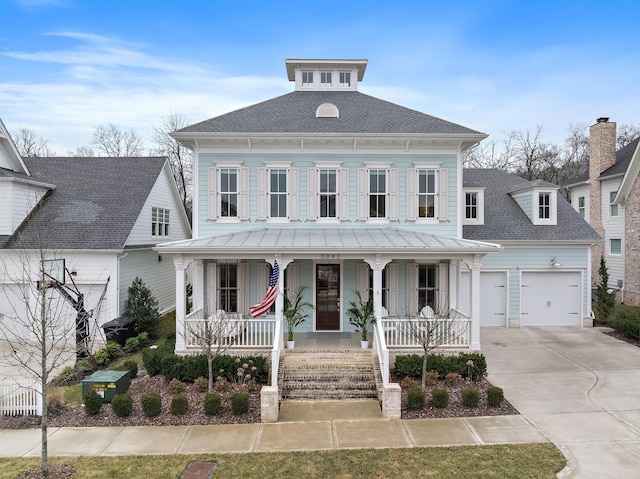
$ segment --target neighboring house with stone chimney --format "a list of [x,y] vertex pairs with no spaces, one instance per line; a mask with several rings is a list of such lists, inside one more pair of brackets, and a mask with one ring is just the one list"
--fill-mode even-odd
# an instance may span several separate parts
[[568,186],[571,194],[571,202],[574,208],[603,237],[603,243],[594,246],[592,256],[592,287],[596,286],[600,280],[598,273],[600,258],[604,257],[609,273],[609,286],[616,290],[616,299],[627,304],[640,305],[640,185],[638,179],[640,171],[640,138],[636,139],[616,152],[616,123],[600,117],[590,128],[590,158],[589,171]]

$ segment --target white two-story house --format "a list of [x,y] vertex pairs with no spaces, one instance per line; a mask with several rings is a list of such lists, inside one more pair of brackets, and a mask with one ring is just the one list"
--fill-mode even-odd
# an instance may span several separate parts
[[[480,350],[480,326],[581,325],[590,312],[590,246],[600,238],[559,194],[556,186],[538,181],[530,182],[497,170],[463,170],[462,153],[488,136],[480,132],[358,92],[367,67],[367,60],[319,60],[287,59],[286,70],[293,92],[180,129],[171,135],[194,152],[193,239],[160,245],[156,250],[173,255],[177,282],[176,351],[183,354],[192,350],[186,324],[219,309],[249,317],[249,308],[264,297],[271,267],[276,259],[281,269],[280,291],[306,286],[306,299],[314,305],[313,316],[296,331],[300,334],[353,332],[345,311],[358,292],[373,296],[374,310],[382,325],[373,335],[389,330],[389,322],[416,317],[428,307],[435,315],[467,323],[466,335],[455,348]],[[193,264],[193,309],[186,312],[185,269]],[[389,347],[412,347],[389,335],[376,339]],[[277,301],[268,321],[281,322],[281,299]]]

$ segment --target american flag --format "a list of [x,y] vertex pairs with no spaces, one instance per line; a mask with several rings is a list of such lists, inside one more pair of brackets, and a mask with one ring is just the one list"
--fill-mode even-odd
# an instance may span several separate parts
[[274,264],[271,276],[270,275],[269,286],[265,298],[260,302],[250,308],[250,312],[253,318],[259,317],[265,314],[270,308],[277,298],[279,286],[278,282],[279,278],[279,267],[276,260]]

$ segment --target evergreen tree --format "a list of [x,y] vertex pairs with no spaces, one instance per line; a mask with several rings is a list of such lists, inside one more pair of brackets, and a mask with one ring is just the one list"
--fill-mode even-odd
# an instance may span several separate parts
[[139,277],[136,277],[128,291],[129,297],[126,312],[126,316],[136,319],[135,325],[136,333],[147,332],[151,337],[156,334],[160,317],[158,307],[158,302],[152,292]]
[[599,270],[600,281],[597,287],[596,297],[597,299],[597,307],[601,317],[599,319],[605,322],[609,320],[614,308],[614,295],[608,292],[608,284],[609,276],[607,267],[603,256],[601,258]]

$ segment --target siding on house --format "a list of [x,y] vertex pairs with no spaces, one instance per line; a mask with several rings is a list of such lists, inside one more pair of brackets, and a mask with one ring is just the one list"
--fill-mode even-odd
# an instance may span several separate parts
[[[619,281],[624,281],[625,257],[625,214],[623,205],[618,205],[618,216],[611,216],[610,199],[610,194],[617,192],[620,186],[621,178],[613,178],[613,179],[601,181],[601,201],[602,223],[604,230],[604,255],[609,275],[609,286],[616,287]],[[621,254],[611,254],[611,239],[620,239],[621,243]]]
[[572,206],[576,211],[580,212],[579,203],[579,198],[582,197],[584,198],[584,219],[588,221],[590,217],[590,199],[589,184],[577,186],[571,189],[571,202]]

